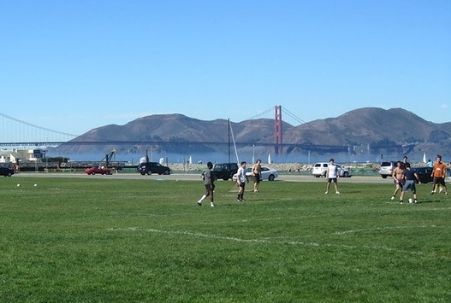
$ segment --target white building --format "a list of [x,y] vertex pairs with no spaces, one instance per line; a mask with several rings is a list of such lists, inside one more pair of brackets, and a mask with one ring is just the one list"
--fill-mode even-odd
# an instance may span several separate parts
[[16,149],[12,150],[0,150],[0,163],[12,163],[16,164],[19,162],[24,161],[35,162],[42,158],[42,151],[40,150],[33,149],[23,150],[19,150]]

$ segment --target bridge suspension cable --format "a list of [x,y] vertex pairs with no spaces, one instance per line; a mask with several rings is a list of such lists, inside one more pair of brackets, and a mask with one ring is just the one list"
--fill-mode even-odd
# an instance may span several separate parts
[[14,143],[21,142],[29,142],[30,144],[33,142],[66,142],[78,136],[76,135],[40,126],[8,115],[0,112],[0,144],[8,146],[14,146]]
[[1,116],[7,119],[12,120],[21,124],[22,124],[38,129],[50,132],[61,135],[72,137],[77,137],[77,135],[71,134],[68,133],[55,130],[40,126],[24,121],[10,116],[2,113],[0,113],[0,117]]
[[306,122],[287,109],[284,107],[282,107],[282,111],[283,113],[288,115],[289,116],[293,119],[300,124],[302,124],[306,123]]
[[249,120],[252,120],[264,117],[265,116],[270,113],[272,114],[274,110],[272,106],[271,108],[268,109],[249,118]]
[[[249,120],[252,120],[264,117],[268,117],[270,113],[270,119],[274,119],[274,107],[271,107],[249,118]],[[283,114],[288,116],[289,118],[293,120],[300,125],[306,123],[306,121],[305,121],[300,118],[295,114],[289,110],[282,106],[282,112]]]

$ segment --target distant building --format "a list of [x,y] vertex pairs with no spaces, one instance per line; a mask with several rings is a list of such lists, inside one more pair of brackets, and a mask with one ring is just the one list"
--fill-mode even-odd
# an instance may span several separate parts
[[24,161],[31,162],[36,162],[42,159],[44,154],[43,150],[37,149],[19,150],[13,149],[15,150],[1,150],[0,153],[0,163],[13,163],[18,164],[16,163]]

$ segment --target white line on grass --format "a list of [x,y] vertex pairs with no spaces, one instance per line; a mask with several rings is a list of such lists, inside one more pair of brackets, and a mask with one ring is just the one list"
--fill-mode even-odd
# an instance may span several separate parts
[[110,228],[109,231],[141,231],[153,233],[168,234],[181,235],[185,235],[200,238],[216,239],[227,240],[237,242],[263,243],[267,243],[270,241],[255,239],[244,239],[233,237],[222,236],[209,234],[199,233],[195,233],[187,231],[171,231],[156,229],[143,229],[135,227],[130,227],[128,228]]
[[354,233],[368,232],[381,231],[387,230],[402,229],[407,229],[426,228],[439,228],[439,226],[433,225],[416,225],[412,226],[401,226],[383,227],[379,227],[368,229],[359,229],[342,231],[338,231],[333,233],[333,234],[338,235],[342,235]]
[[290,220],[297,220],[305,218],[312,218],[327,217],[325,216],[310,216],[307,215],[303,216],[283,217],[272,217],[252,218],[235,220],[231,221],[232,220],[224,221],[217,221],[213,222],[213,223],[209,221],[202,222],[199,224],[206,224],[211,225],[213,224],[218,225],[224,224],[245,223],[260,222],[269,221],[273,221],[282,220],[286,222]]
[[417,251],[402,250],[388,247],[386,246],[372,246],[364,245],[360,246],[337,244],[296,241],[272,241],[267,239],[244,239],[236,237],[222,236],[218,235],[201,233],[186,231],[151,229],[145,229],[137,227],[130,227],[126,228],[109,228],[108,231],[118,231],[133,232],[137,231],[153,233],[173,235],[183,235],[197,238],[216,239],[244,243],[254,243],[277,244],[275,245],[285,244],[297,246],[316,247],[330,247],[350,249],[354,250],[357,249],[379,250],[380,251],[393,252],[402,254],[406,254],[436,258],[437,257],[434,253],[425,255],[424,253]]
[[[415,211],[450,211],[451,209],[451,207],[447,207],[449,208],[415,208]],[[398,203],[397,203],[398,205],[400,204]],[[406,202],[405,204],[407,205]]]

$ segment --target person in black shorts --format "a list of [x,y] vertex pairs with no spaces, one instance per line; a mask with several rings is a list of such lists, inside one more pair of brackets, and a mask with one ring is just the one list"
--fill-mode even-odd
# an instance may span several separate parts
[[436,161],[433,165],[433,171],[431,175],[432,178],[433,176],[433,188],[430,194],[434,194],[438,190],[440,194],[444,189],[445,196],[446,195],[448,194],[447,189],[447,185],[446,187],[445,180],[447,171],[447,167],[445,163],[441,161],[443,160],[442,159],[441,155],[437,155]]
[[236,180],[239,189],[238,192],[237,200],[238,202],[242,202],[244,199],[245,185],[248,180],[246,174],[246,162],[244,161],[240,163],[240,166],[236,175],[237,177],[237,182]]
[[255,163],[252,168],[252,172],[254,180],[254,192],[258,192],[259,190],[259,185],[261,180],[262,180],[261,172],[262,168],[261,165],[261,161],[259,158]]
[[205,187],[205,193],[197,202],[198,205],[201,206],[204,199],[208,197],[210,197],[210,203],[211,207],[215,207],[214,200],[214,194],[215,184],[214,186],[215,177],[212,171],[213,166],[212,162],[208,162],[207,165],[207,170],[202,173],[203,182]]
[[410,164],[407,164],[406,168],[404,172],[404,177],[405,179],[400,197],[400,202],[402,205],[403,201],[404,195],[407,191],[411,190],[413,194],[413,199],[409,199],[409,203],[417,203],[416,184],[418,181],[419,183],[419,178],[417,174],[412,170],[411,169]]

